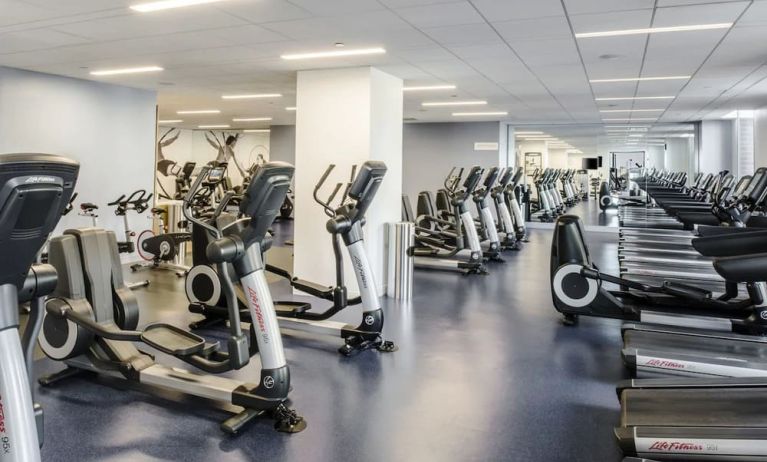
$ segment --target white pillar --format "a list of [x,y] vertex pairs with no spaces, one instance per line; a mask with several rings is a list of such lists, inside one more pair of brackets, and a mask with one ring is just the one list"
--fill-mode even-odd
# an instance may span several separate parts
[[[315,185],[329,164],[336,164],[336,168],[319,194],[325,200],[337,182],[348,182],[352,165],[359,165],[368,160],[378,160],[386,163],[388,171],[368,213],[365,228],[366,245],[380,296],[385,292],[385,265],[386,253],[384,247],[385,223],[399,221],[401,216],[402,170],[402,125],[403,111],[402,80],[371,67],[300,71],[297,80],[296,152],[295,194],[296,198],[294,262],[294,274],[303,279],[330,286],[335,284],[334,260],[329,233],[325,229],[327,217],[312,197]],[[358,292],[355,278],[347,258],[345,269],[346,283],[351,293]]]

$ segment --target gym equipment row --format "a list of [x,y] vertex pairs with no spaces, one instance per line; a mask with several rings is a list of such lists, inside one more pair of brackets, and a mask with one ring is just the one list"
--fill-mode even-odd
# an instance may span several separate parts
[[[205,261],[195,261],[186,278],[190,307],[201,307],[204,327],[218,325],[228,330],[226,349],[185,328],[158,322],[139,328],[139,305],[135,295],[125,284],[119,254],[129,244],[119,242],[114,232],[92,227],[68,230],[48,241],[47,263],[34,263],[61,216],[72,210],[79,163],[63,157],[43,154],[0,154],[0,184],[5,192],[0,198],[0,253],[9,256],[0,270],[0,356],[0,397],[4,413],[4,461],[39,461],[43,436],[43,410],[32,397],[33,355],[36,339],[45,355],[66,365],[61,371],[39,379],[40,385],[51,386],[85,371],[130,384],[131,388],[151,393],[169,391],[229,406],[233,414],[220,425],[224,432],[235,434],[256,417],[268,417],[278,431],[293,433],[306,429],[306,421],[287,405],[291,388],[290,373],[283,348],[281,327],[301,328],[317,333],[332,331],[345,341],[339,351],[347,356],[369,348],[388,353],[397,349],[393,343],[382,339],[383,317],[362,239],[364,218],[387,171],[382,162],[368,161],[353,171],[338,204],[332,205],[342,183],[338,183],[328,199],[320,199],[320,190],[335,167],[330,165],[316,186],[315,198],[329,217],[327,226],[336,256],[337,286],[329,288],[293,277],[285,271],[265,264],[262,255],[271,245],[270,228],[286,198],[295,168],[284,162],[267,162],[254,171],[241,195],[228,190],[219,201],[202,208],[202,197],[212,197],[226,170],[223,166],[203,166],[182,200],[184,215],[192,227],[192,240],[205,255]],[[309,304],[274,303],[265,274],[267,270],[289,278],[292,286],[318,298],[335,302],[332,308],[322,313],[309,312]],[[126,216],[129,209],[143,214],[151,196],[139,191],[112,202],[118,216]],[[344,281],[341,242],[352,258],[361,296],[349,299]],[[245,368],[257,354],[260,359],[258,382],[250,383],[223,377],[224,372]],[[328,319],[347,306],[361,303],[364,312],[359,326],[338,323]],[[217,294],[202,301],[194,286],[199,276],[206,276]],[[29,303],[29,320],[23,332],[19,331],[18,305]],[[195,371],[163,364],[167,356],[187,364]],[[84,203],[81,210],[95,221],[97,207]],[[126,237],[132,236],[126,217]],[[199,233],[205,240],[193,240]]]
[[[502,252],[509,250],[520,250],[527,237],[523,210],[529,195],[525,186],[518,184],[523,174],[522,169],[492,167],[486,171],[478,166],[473,166],[463,178],[464,169],[453,168],[444,181],[444,187],[437,192],[435,201],[430,190],[419,193],[417,204],[417,214],[413,213],[409,198],[403,194],[402,201],[403,221],[413,222],[416,226],[415,244],[413,251],[415,268],[424,269],[456,271],[465,274],[487,274],[486,261],[502,262]],[[472,215],[469,205],[469,199],[474,203],[477,216]]]
[[[575,325],[581,315],[624,319],[621,329],[623,341],[622,359],[635,378],[618,384],[617,391],[621,406],[621,420],[614,433],[625,456],[678,460],[765,460],[767,454],[764,431],[767,415],[761,403],[767,392],[767,345],[763,339],[767,329],[767,234],[764,224],[765,168],[760,168],[736,182],[728,172],[695,176],[690,185],[679,184],[680,173],[652,172],[641,185],[658,219],[641,226],[641,217],[630,222],[638,226],[620,229],[620,277],[602,273],[591,261],[582,224],[576,216],[561,216],[555,226],[551,258],[552,295],[555,307],[563,315],[566,324]],[[627,204],[624,210],[641,208]]]
[[[530,198],[531,218],[536,218],[543,222],[551,222],[571,207],[583,200],[589,200],[588,184],[585,180],[584,175],[588,176],[585,170],[547,168],[543,169],[536,168],[532,175],[532,181],[535,186],[536,195]],[[582,178],[576,182],[576,175]]]

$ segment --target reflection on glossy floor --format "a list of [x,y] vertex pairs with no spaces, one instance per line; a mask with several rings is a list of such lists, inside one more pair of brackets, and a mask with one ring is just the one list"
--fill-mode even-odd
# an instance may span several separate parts
[[619,224],[617,208],[610,209],[602,211],[597,200],[593,198],[589,200],[580,202],[568,209],[567,213],[580,216],[586,226],[604,226],[617,228]]
[[[287,355],[292,374],[294,406],[310,424],[305,432],[291,436],[273,431],[267,421],[258,421],[237,438],[226,437],[217,428],[224,415],[204,407],[170,402],[134,391],[114,389],[79,377],[40,391],[39,399],[45,408],[45,432],[44,461],[138,461],[153,460],[214,461],[566,461],[617,461],[621,459],[611,431],[619,418],[614,385],[624,374],[619,355],[619,322],[584,318],[578,328],[563,327],[551,304],[548,275],[550,231],[535,229],[524,251],[507,254],[505,263],[491,265],[491,275],[468,277],[447,273],[416,272],[414,299],[407,306],[385,299],[386,337],[397,342],[401,350],[393,354],[366,352],[352,359],[338,356],[339,339],[285,338]],[[187,314],[182,280],[169,272],[145,272],[153,280],[149,289],[137,292],[142,303],[142,323],[161,320],[184,325],[195,316]],[[604,235],[592,234],[593,255],[602,269],[608,271],[616,267],[616,244],[605,242]],[[38,360],[38,370],[50,372],[62,367],[46,359]],[[271,260],[289,259],[289,248],[277,249]],[[257,369],[249,367],[235,375],[253,380]],[[275,293],[287,294],[286,284],[274,284]],[[345,319],[350,321],[360,318],[356,308]]]

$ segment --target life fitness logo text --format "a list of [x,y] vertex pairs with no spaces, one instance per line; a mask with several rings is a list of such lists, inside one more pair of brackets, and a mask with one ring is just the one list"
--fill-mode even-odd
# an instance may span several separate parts
[[47,176],[31,176],[33,177],[28,177],[25,181],[25,183],[50,183],[55,182],[55,178]]
[[4,411],[3,397],[0,395],[0,443],[2,446],[3,454],[11,454],[11,448],[10,439],[7,434],[6,424],[5,420]]
[[704,450],[703,446],[699,444],[682,442],[656,441],[649,447],[649,451],[670,452],[700,452]]
[[257,294],[249,286],[248,289],[249,297],[253,306],[256,316],[256,320],[265,343],[268,344],[270,340],[268,333],[266,329],[265,322],[263,317],[262,310]]
[[354,264],[358,271],[363,288],[367,288],[367,280],[366,276],[361,260],[356,256],[353,257],[354,261]]
[[647,366],[674,369],[685,369],[686,365],[677,362],[655,359],[651,359],[645,363]]

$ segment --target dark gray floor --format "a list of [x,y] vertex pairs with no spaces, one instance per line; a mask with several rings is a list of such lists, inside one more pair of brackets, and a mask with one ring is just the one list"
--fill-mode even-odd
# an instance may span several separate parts
[[[563,326],[551,303],[548,274],[550,230],[532,230],[531,242],[520,252],[507,254],[506,263],[491,265],[491,275],[467,277],[448,273],[416,272],[414,298],[408,305],[385,299],[386,337],[396,341],[401,350],[392,354],[366,352],[352,359],[336,355],[339,339],[285,338],[287,355],[292,374],[294,407],[308,420],[308,430],[294,436],[275,432],[265,420],[257,422],[236,438],[223,435],[217,427],[225,414],[187,403],[181,404],[76,378],[39,391],[39,399],[46,411],[46,440],[43,452],[45,461],[352,461],[620,461],[612,430],[620,418],[614,384],[625,375],[620,358],[619,322],[584,318],[576,329]],[[137,292],[143,305],[142,322],[163,320],[183,325],[195,316],[187,314],[181,281],[171,273],[142,273],[153,280],[150,288]],[[590,235],[594,260],[606,272],[616,267],[616,245],[599,233]],[[56,370],[61,366],[43,358],[37,364],[44,373]],[[256,364],[234,375],[256,380]],[[276,259],[289,257],[289,248],[278,249]],[[286,284],[276,284],[273,292],[287,294]],[[357,321],[360,313],[356,307],[345,320]]]
[[[597,200],[592,197],[588,200],[579,202],[572,206],[567,208],[566,213],[579,216],[582,220],[585,226],[590,227],[608,227],[617,229],[619,225],[619,221],[617,212],[617,208],[609,209],[602,211]],[[537,225],[540,221],[539,215],[543,212],[536,212],[532,217],[534,221]]]

